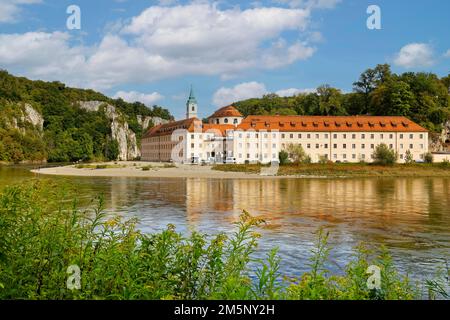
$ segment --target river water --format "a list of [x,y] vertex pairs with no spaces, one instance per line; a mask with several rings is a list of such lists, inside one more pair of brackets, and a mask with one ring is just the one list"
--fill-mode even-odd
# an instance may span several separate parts
[[279,247],[279,254],[283,260],[281,273],[294,276],[308,270],[307,263],[316,238],[315,233],[322,225],[330,232],[331,256],[332,261],[328,267],[332,272],[341,273],[352,254],[352,248],[361,242],[375,248],[385,245],[390,251],[398,268],[416,279],[433,277],[439,266],[443,266],[450,256],[450,178],[410,178],[302,179],[244,180],[181,178],[177,179],[159,178],[107,178],[38,176],[29,172],[29,167],[0,167],[0,187],[34,178],[41,178],[67,181],[76,186],[81,200],[88,200],[104,193],[108,211],[128,218],[137,217],[140,221],[139,228],[145,232],[153,232],[163,229],[168,224],[174,224],[180,232],[187,234],[195,230],[210,234],[234,231],[232,222],[236,221],[243,209],[254,215],[262,217],[267,221],[267,226],[260,230],[262,234],[257,256],[263,258],[273,247]]

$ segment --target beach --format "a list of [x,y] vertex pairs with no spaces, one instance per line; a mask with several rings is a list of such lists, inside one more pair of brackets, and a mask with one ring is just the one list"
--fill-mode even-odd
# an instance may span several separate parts
[[121,162],[95,163],[84,165],[73,165],[57,167],[41,168],[31,170],[34,174],[41,175],[76,176],[101,177],[131,177],[154,178],[204,178],[227,179],[257,179],[278,178],[275,176],[263,176],[258,174],[241,172],[227,172],[212,170],[212,166],[188,165],[179,165],[175,166],[167,163],[155,163],[137,161],[133,162]]

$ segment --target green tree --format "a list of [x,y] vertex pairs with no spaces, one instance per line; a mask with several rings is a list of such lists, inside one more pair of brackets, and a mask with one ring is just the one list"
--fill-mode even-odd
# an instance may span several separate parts
[[301,145],[299,144],[289,144],[287,147],[287,152],[289,156],[293,163],[298,164],[307,162],[308,156]]
[[414,163],[414,159],[411,151],[409,150],[407,150],[405,154],[405,162],[406,164],[410,164]]
[[392,149],[391,149],[385,144],[381,144],[377,146],[376,146],[375,150],[372,156],[373,159],[375,164],[384,165],[393,165],[395,164],[397,160],[397,156],[396,152]]
[[118,140],[112,139],[107,142],[105,150],[105,156],[108,160],[112,161],[117,160],[117,159],[119,155],[119,145],[117,141]]
[[280,165],[285,165],[289,163],[289,154],[285,151],[283,150],[279,152],[279,159]]

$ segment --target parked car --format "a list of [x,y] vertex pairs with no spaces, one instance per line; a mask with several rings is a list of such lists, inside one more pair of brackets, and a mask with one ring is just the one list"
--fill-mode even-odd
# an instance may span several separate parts
[[224,161],[225,164],[236,164],[236,158],[231,157],[227,157]]

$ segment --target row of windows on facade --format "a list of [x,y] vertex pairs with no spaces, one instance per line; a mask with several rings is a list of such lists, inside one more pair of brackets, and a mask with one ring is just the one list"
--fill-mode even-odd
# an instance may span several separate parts
[[[313,134],[297,134],[297,138],[300,139],[304,138],[308,139],[312,139]],[[357,134],[341,134],[341,139],[347,139],[349,136],[353,139],[357,139]],[[390,139],[394,139],[394,134],[385,134],[381,133],[383,134],[379,134],[379,138],[383,140],[386,136]],[[293,139],[295,138],[295,134],[284,134],[280,134],[282,139],[286,139],[286,137]],[[259,138],[259,133],[247,133],[246,138],[252,138],[252,136],[255,138]],[[329,139],[329,134],[326,133],[322,135],[324,139]],[[399,134],[399,139],[404,139],[407,134]],[[314,136],[315,139],[320,139],[321,135],[316,133]],[[360,135],[360,139],[366,139],[366,134],[361,134]],[[408,134],[410,139],[414,139],[416,135],[412,134]],[[370,139],[375,139],[375,134],[368,134],[370,137]],[[333,134],[333,139],[338,139],[339,135],[337,134]],[[266,133],[262,136],[267,139],[270,135]],[[422,139],[424,138],[424,134],[419,134],[419,138]],[[205,139],[209,139],[213,136],[207,135],[206,134]],[[239,138],[243,138],[243,134],[241,132],[238,136]],[[191,139],[195,140],[195,135],[191,134]],[[276,138],[276,134],[272,134],[272,138]],[[203,135],[199,135],[198,138],[203,139]]]
[[[366,159],[366,155],[365,154],[361,154],[360,153],[359,158],[357,154],[353,154],[349,155],[347,154],[343,154],[337,155],[339,154],[333,154],[333,159],[335,160],[344,159],[342,160],[351,159],[355,160],[358,159],[364,160]],[[320,156],[323,157],[326,161],[328,158],[328,154],[324,154]],[[251,154],[246,154],[246,159],[252,159]],[[264,159],[268,159],[269,155],[264,153],[263,158]],[[255,154],[255,156],[253,159],[259,159],[260,154]],[[243,159],[243,154],[239,153],[238,156],[239,159]],[[277,154],[272,154],[272,159],[276,159],[277,158]],[[399,155],[400,159],[404,159],[406,157],[402,154]],[[424,155],[422,154],[421,153],[420,158],[420,159],[424,159]],[[372,160],[374,157],[372,154],[370,157]]]

